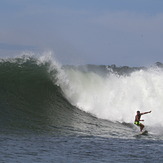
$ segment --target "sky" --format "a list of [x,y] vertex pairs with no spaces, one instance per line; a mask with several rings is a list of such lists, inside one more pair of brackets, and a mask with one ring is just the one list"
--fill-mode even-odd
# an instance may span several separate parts
[[157,62],[163,62],[163,0],[0,0],[0,58],[7,57],[12,57],[27,51],[35,53],[41,53],[51,51],[56,59],[63,64],[86,64],[109,65],[114,64],[120,66],[145,66],[153,64]]

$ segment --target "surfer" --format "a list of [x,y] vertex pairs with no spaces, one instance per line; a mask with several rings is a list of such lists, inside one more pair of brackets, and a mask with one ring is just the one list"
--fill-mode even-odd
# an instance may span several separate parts
[[144,127],[145,126],[141,123],[140,122],[140,121],[144,121],[145,120],[140,120],[141,116],[142,115],[146,114],[151,113],[151,111],[142,113],[139,112],[141,111],[137,111],[137,115],[135,116],[135,120],[134,124],[140,127],[140,129],[141,133]]

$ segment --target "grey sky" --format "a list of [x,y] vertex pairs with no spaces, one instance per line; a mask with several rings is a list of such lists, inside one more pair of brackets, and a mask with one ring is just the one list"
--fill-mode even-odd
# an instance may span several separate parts
[[59,61],[64,64],[104,64],[108,65],[112,64],[134,66],[144,66],[158,62],[156,61],[163,62],[163,48],[162,44],[163,40],[163,0],[68,0],[70,1],[62,0],[0,0],[0,18],[1,22],[0,31],[0,57],[12,56],[27,50],[35,52],[40,51],[51,50]]

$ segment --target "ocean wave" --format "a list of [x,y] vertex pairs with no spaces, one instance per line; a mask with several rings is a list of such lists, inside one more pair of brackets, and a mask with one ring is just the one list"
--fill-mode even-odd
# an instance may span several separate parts
[[[88,65],[82,66],[62,66],[53,58],[45,55],[40,57],[28,56],[16,57],[18,58],[1,59],[0,64],[0,128],[22,128],[46,130],[51,130],[59,132],[81,133],[84,134],[100,132],[111,134],[121,126],[118,132],[121,133],[121,130],[126,130],[126,125],[122,124],[129,124],[131,130],[135,114],[137,110],[145,111],[152,110],[152,114],[143,117],[145,120],[145,125],[150,127],[163,126],[163,122],[161,117],[163,102],[162,103],[163,93],[163,85],[162,87],[163,74],[162,67],[157,65],[149,68],[136,68],[109,66]],[[109,133],[105,131],[109,129]]]

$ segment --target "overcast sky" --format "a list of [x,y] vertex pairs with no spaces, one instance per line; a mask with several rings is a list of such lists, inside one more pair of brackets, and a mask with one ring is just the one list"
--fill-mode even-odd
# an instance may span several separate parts
[[144,66],[152,64],[158,61],[163,63],[163,0],[0,0],[0,57],[17,55],[24,51],[40,52],[43,51],[51,50],[59,61],[63,64],[103,64],[108,65],[115,64],[119,66]]

